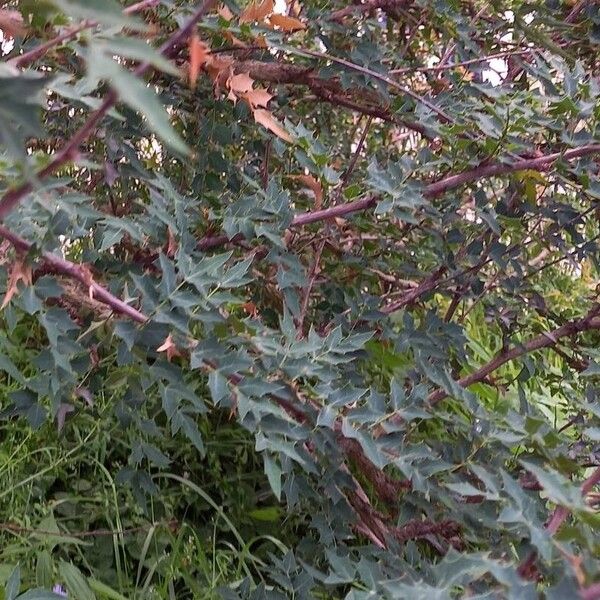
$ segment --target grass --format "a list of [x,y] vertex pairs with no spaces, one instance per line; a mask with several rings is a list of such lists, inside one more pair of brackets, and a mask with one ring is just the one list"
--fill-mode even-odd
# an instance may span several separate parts
[[[199,421],[208,452],[203,460],[196,449],[181,438],[171,438],[165,430],[155,442],[171,461],[167,469],[143,468],[160,493],[146,497],[144,506],[129,487],[118,482],[117,472],[128,465],[131,448],[140,436],[134,429],[122,428],[113,414],[111,398],[102,398],[92,409],[81,406],[59,434],[55,424],[48,422],[34,432],[23,418],[0,420],[0,477],[3,484],[0,494],[0,584],[4,585],[16,564],[20,564],[23,589],[64,583],[64,562],[77,566],[92,597],[120,599],[216,598],[218,587],[234,585],[247,576],[257,583],[265,579],[269,553],[284,554],[295,538],[293,522],[284,518],[269,488],[260,457],[254,451],[251,436],[221,413],[215,413]],[[6,399],[12,386],[6,384],[0,391],[0,397]]]

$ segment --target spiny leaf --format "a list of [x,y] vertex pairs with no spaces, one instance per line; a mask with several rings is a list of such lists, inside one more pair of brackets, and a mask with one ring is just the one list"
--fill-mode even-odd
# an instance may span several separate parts
[[51,0],[52,3],[67,16],[81,20],[90,20],[109,25],[125,27],[132,29],[146,29],[145,24],[140,20],[124,15],[122,8],[116,0]]

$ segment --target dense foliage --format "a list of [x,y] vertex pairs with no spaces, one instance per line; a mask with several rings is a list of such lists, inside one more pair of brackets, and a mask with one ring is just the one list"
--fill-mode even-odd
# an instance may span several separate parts
[[203,2],[192,0],[2,0],[0,6],[3,57],[0,70],[0,276],[5,292],[0,319],[1,412],[0,575],[6,599],[78,598],[515,598],[600,598],[599,494],[600,470],[600,311],[598,279],[600,114],[598,56],[600,13],[598,2],[418,0]]

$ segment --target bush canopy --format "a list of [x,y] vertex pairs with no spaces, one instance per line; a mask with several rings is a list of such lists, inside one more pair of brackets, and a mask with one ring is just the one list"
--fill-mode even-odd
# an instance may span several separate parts
[[260,0],[250,3],[180,0],[3,0],[0,4],[0,285],[4,290],[0,329],[1,410],[0,575],[7,599],[92,598],[162,598],[533,599],[600,598],[600,503],[599,302],[600,10],[595,0],[485,0]]

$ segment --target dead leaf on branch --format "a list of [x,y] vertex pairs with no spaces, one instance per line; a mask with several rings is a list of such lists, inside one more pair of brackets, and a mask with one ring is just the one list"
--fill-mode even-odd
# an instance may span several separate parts
[[174,257],[179,247],[177,239],[170,226],[167,229],[167,242],[166,255],[170,258]]
[[323,197],[323,192],[322,187],[320,183],[316,178],[309,174],[304,174],[300,175],[294,175],[289,178],[293,179],[298,180],[309,188],[313,193],[315,197],[315,202],[314,209],[319,211],[322,207]]
[[257,122],[285,141],[292,143],[293,139],[291,136],[267,109],[255,109],[253,112],[256,123]]
[[286,32],[292,32],[306,29],[306,24],[296,18],[285,15],[277,14],[273,14],[269,19],[270,25],[278,28]]
[[[255,120],[280,138],[290,143],[294,141],[290,135],[266,108],[273,95],[263,88],[259,88],[253,89],[254,80],[246,73],[232,74],[233,62],[230,60],[225,67],[217,72],[215,80],[215,91],[218,95],[219,87],[219,79],[223,78],[226,71],[229,75],[225,81],[225,86],[229,89],[228,98],[235,103],[239,97],[244,99],[249,105],[253,113]],[[207,67],[210,73],[211,65],[214,69],[214,61],[212,58]]]
[[220,17],[229,22],[229,21],[233,20],[234,16],[234,15],[230,9],[224,4],[222,4],[218,10],[218,13]]
[[227,79],[231,76],[233,60],[231,57],[223,56],[211,56],[205,66],[207,72],[213,83],[215,90],[215,95],[218,95],[221,88],[226,86]]
[[249,92],[252,88],[254,82],[247,73],[242,73],[240,74],[230,76],[226,84],[229,89],[228,99],[235,103],[238,97]]
[[224,31],[222,35],[226,40],[230,42],[230,43],[233,47],[242,48],[246,48],[249,46],[248,45],[235,36],[229,31]]
[[259,107],[267,108],[268,102],[273,98],[273,94],[269,93],[266,89],[262,88],[258,88],[250,90],[241,96],[248,102],[248,103],[253,110]]
[[25,35],[27,31],[23,23],[23,19],[20,11],[4,9],[0,11],[0,29],[5,35],[5,37],[20,37]]
[[241,23],[263,22],[273,11],[274,7],[274,0],[263,0],[262,2],[258,3],[253,2],[244,10],[240,16],[239,21]]
[[174,342],[171,334],[169,334],[165,340],[162,345],[157,348],[157,352],[165,352],[169,362],[175,357],[181,356],[181,353]]
[[10,270],[5,297],[0,308],[5,308],[18,290],[18,284],[21,280],[26,287],[32,285],[32,271],[30,266],[20,257],[17,257],[10,267]]
[[207,44],[201,41],[197,35],[195,35],[190,38],[189,45],[189,55],[190,59],[189,68],[189,79],[191,88],[195,87],[200,71],[205,64],[210,60],[210,49]]

